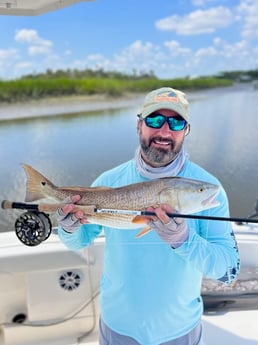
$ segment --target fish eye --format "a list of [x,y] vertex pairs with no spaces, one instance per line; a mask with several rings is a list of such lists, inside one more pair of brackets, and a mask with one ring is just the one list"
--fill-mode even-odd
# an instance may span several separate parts
[[45,186],[46,184],[45,180],[44,182],[43,180],[41,183],[42,186]]
[[204,188],[200,188],[199,191],[199,192],[203,192],[204,190]]

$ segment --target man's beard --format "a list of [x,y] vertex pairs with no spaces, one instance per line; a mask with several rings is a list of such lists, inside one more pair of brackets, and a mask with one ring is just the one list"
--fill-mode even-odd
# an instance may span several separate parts
[[151,146],[151,143],[156,140],[161,142],[165,140],[160,137],[155,137],[151,138],[148,142],[140,137],[140,144],[142,152],[144,156],[147,160],[150,165],[151,162],[151,165],[159,167],[168,165],[170,163],[174,160],[180,151],[183,143],[181,143],[176,148],[175,141],[166,139],[165,142],[170,144],[166,149],[158,148]]

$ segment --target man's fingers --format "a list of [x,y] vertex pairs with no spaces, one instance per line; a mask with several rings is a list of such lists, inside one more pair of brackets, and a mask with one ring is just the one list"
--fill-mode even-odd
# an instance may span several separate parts
[[[168,215],[173,213],[175,214],[179,212],[177,211],[167,204],[162,204],[158,207],[149,207],[148,206],[147,211],[155,212],[156,216],[157,217],[153,216],[152,219],[154,222],[158,220],[160,220],[163,224],[167,224],[169,223],[171,219]],[[182,218],[181,217],[179,221],[177,217],[177,223],[179,224],[183,222],[185,220]]]
[[72,203],[77,203],[81,198],[81,196],[79,195],[74,195],[71,197]]
[[164,207],[160,207],[152,208],[154,207],[149,207],[147,210],[155,213],[156,215],[157,216],[152,216],[152,219],[155,223],[155,221],[159,220],[164,224],[168,223],[170,220],[166,212],[163,208]]
[[80,219],[85,218],[85,216],[83,212],[83,211],[80,210],[76,212],[75,213],[76,218]]
[[64,205],[61,209],[63,213],[64,212],[66,214],[67,214],[72,212],[74,208],[74,204],[68,204]]
[[76,203],[81,199],[80,195],[72,195],[74,196],[70,196],[64,199],[62,203],[65,205],[61,208],[61,211],[66,214],[71,213],[73,211],[74,207],[74,203]]
[[76,203],[81,199],[80,195],[71,195],[73,196],[69,196],[65,198],[62,202],[63,204],[67,204]]

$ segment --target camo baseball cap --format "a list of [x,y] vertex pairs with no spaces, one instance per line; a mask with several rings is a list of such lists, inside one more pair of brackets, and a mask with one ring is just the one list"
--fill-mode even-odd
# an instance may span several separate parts
[[181,116],[188,122],[190,118],[189,113],[189,104],[184,93],[182,91],[178,90],[168,87],[163,87],[152,91],[146,95],[144,102],[139,114],[144,118],[156,111],[160,109],[168,109],[177,112]]

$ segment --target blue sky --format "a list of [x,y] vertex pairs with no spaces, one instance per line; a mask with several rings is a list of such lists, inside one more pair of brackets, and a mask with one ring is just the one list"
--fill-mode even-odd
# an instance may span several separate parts
[[117,0],[96,0],[91,2],[82,2],[66,8],[34,17],[16,16],[0,16],[0,79],[13,79],[29,73],[38,73],[50,69],[54,70],[71,68],[82,69],[89,68],[94,69],[101,68],[108,71],[113,70],[128,73],[152,72],[161,79],[216,74],[222,71],[258,69],[258,0],[129,0],[125,1]]

